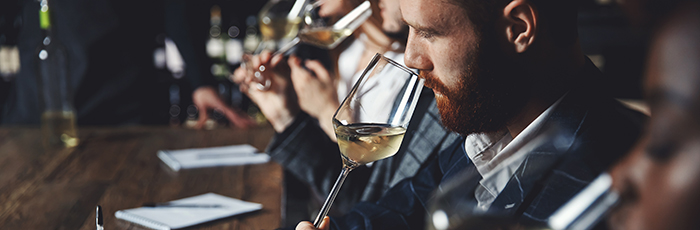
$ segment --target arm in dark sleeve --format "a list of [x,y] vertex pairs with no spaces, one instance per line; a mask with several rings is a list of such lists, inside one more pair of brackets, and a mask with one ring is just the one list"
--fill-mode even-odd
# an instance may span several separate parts
[[[282,165],[296,177],[307,184],[320,199],[325,199],[341,171],[342,163],[338,146],[336,142],[332,141],[320,127],[317,120],[302,111],[284,132],[275,135],[267,150],[273,160]],[[354,205],[360,198],[369,178],[369,169],[363,166],[352,171],[346,180],[335,204],[342,210],[341,206]]]

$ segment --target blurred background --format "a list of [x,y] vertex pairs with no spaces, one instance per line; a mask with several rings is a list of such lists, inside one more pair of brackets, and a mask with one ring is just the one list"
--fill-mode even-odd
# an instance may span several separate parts
[[[238,66],[245,45],[255,48],[260,39],[256,15],[267,1],[186,1],[182,0],[166,1],[152,1],[71,0],[67,1],[51,1],[52,33],[67,51],[68,63],[67,70],[73,91],[78,125],[185,124],[188,119],[196,119],[197,113],[192,101],[192,91],[199,86],[214,86],[223,101],[235,107],[248,109],[248,103],[227,78],[229,72]],[[2,48],[0,59],[0,121],[4,124],[37,124],[42,110],[37,90],[37,69],[35,57],[44,37],[39,25],[40,3],[35,0],[8,0],[0,2],[0,44]],[[225,125],[227,120],[219,114],[210,116]]]
[[[135,124],[184,126],[199,116],[192,102],[192,91],[198,87],[211,85],[225,103],[256,117],[256,109],[228,78],[230,72],[239,66],[243,52],[254,52],[261,40],[258,14],[267,1],[263,0],[205,0],[197,1],[175,0],[146,1],[124,0],[64,0],[51,2],[52,29],[67,51],[68,61],[67,71],[73,91],[78,125],[126,125]],[[40,3],[35,0],[3,0],[0,5],[0,120],[2,125],[38,125],[41,109],[36,77],[37,69],[35,56],[43,38],[39,24]],[[636,100],[641,98],[641,75],[648,32],[646,28],[631,27],[615,0],[578,0],[581,6],[579,17],[579,35],[584,51],[605,74],[606,82],[600,83],[609,86],[618,98]],[[227,126],[229,121],[220,114],[214,114],[210,117],[220,126]]]

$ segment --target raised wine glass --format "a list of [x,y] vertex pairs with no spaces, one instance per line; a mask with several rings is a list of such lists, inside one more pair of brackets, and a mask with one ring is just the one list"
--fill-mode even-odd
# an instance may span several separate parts
[[[313,4],[308,5],[302,14],[303,19],[297,19],[295,23],[302,23],[302,28],[292,40],[279,48],[272,56],[284,54],[300,43],[304,43],[327,49],[332,49],[338,46],[342,41],[348,37],[363,23],[371,16],[372,13],[370,1],[365,1],[340,19],[331,26],[328,26],[325,19],[320,17],[317,12],[320,5],[320,0]],[[252,66],[249,60],[249,56],[244,56],[243,60],[243,64],[254,76],[257,83],[257,89],[263,91],[269,89],[271,84],[270,80],[265,78],[261,72],[267,70],[265,66],[261,65],[256,68]],[[289,23],[293,20],[288,19]],[[287,28],[291,28],[288,24]]]
[[327,214],[339,190],[350,171],[362,165],[392,156],[398,151],[423,87],[423,81],[413,71],[394,61],[377,53],[372,59],[348,95],[341,104],[333,118],[333,123],[341,155],[343,166],[340,174],[323,206],[314,222],[314,226],[318,227],[321,221]]

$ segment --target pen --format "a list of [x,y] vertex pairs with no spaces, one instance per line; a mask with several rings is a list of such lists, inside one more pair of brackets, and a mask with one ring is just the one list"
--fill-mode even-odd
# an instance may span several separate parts
[[243,154],[238,152],[235,152],[231,153],[211,153],[197,154],[197,159],[208,159],[217,158],[236,157],[245,157],[252,156],[249,154]]
[[103,230],[103,221],[102,210],[100,205],[97,205],[96,208],[96,230]]
[[222,205],[212,204],[175,204],[167,202],[163,203],[155,203],[147,202],[142,205],[142,206],[147,207],[170,207],[191,208],[218,208],[223,207]]

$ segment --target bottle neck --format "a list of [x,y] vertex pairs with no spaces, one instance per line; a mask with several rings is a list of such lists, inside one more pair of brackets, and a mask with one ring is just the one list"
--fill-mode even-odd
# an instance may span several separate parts
[[50,14],[48,0],[41,0],[40,2],[39,19],[39,23],[42,35],[44,37],[52,36],[52,27],[51,16]]

